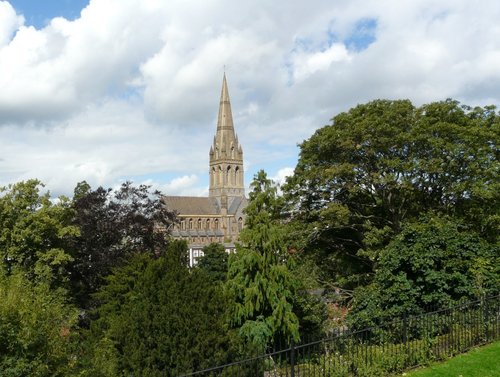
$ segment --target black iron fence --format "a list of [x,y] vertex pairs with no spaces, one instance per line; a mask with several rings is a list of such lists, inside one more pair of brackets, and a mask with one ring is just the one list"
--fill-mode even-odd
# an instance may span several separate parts
[[333,377],[356,376],[384,376],[433,361],[446,358],[466,351],[472,347],[500,339],[500,296],[494,296],[444,309],[437,310],[414,316],[405,316],[382,325],[357,331],[344,330],[329,338],[303,344],[290,344],[283,349],[232,363],[184,375],[183,377],[235,376],[242,377],[275,377],[324,376]]

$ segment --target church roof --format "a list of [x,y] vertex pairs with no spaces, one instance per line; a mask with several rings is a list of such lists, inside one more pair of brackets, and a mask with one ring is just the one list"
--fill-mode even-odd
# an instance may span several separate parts
[[216,208],[215,201],[208,197],[200,197],[178,196],[164,196],[163,200],[168,210],[175,211],[182,215],[215,215],[219,213],[218,209]]
[[[220,211],[219,205],[216,199],[212,197],[200,197],[178,196],[165,196],[161,199],[169,211],[174,211],[183,216],[196,216],[219,215]],[[244,197],[233,197],[227,212],[230,215],[235,215],[240,210],[246,206],[248,200]]]
[[246,198],[242,197],[235,197],[230,206],[228,210],[228,213],[233,214],[235,214],[242,204],[243,203],[246,207]]

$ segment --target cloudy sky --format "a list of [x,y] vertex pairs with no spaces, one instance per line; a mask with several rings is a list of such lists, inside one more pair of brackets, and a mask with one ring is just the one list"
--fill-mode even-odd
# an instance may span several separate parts
[[282,178],[296,165],[298,151],[297,145],[338,113],[358,104],[377,98],[409,98],[417,105],[450,97],[469,105],[500,105],[500,2],[496,0],[470,1],[463,0],[307,0],[240,1],[218,0],[60,0],[56,1],[0,0],[0,186],[31,178],[40,178],[54,195],[71,194],[76,182],[86,180],[93,186],[113,187],[126,180],[151,184],[172,195],[205,195],[208,190],[208,153],[214,132],[224,65],[227,75],[236,130],[244,149],[247,184],[258,169],[265,169],[271,177]]

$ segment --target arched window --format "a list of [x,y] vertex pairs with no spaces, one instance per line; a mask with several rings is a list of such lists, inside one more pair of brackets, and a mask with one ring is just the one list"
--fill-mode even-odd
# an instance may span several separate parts
[[218,219],[215,219],[214,222],[214,229],[217,230],[219,229],[219,223]]
[[197,224],[198,222],[197,229],[201,230],[202,228],[202,220],[200,219],[198,219]]
[[235,170],[235,184],[239,186],[241,185],[240,178],[240,171],[239,167],[236,167]]
[[182,220],[180,224],[180,226],[181,230],[185,230],[185,225],[186,225],[184,220]]
[[210,176],[210,184],[213,186],[215,183],[215,178],[216,172],[215,168],[212,168]]
[[238,220],[238,230],[241,231],[243,227],[243,220],[241,216]]
[[210,219],[206,219],[205,229],[208,230],[210,229]]
[[228,166],[227,168],[226,181],[228,185],[232,185],[233,184],[233,180],[231,176],[232,175],[231,172],[231,166]]
[[193,220],[191,219],[189,219],[189,229],[192,230],[193,228]]
[[219,166],[218,173],[218,184],[221,185],[223,184],[223,174],[221,166]]

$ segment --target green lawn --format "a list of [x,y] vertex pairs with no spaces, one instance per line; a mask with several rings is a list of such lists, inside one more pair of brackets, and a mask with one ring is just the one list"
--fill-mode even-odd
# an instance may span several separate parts
[[415,377],[500,377],[500,341],[492,344],[475,349],[467,353],[455,357],[443,363],[436,364],[430,367],[423,369],[405,373],[404,376]]

